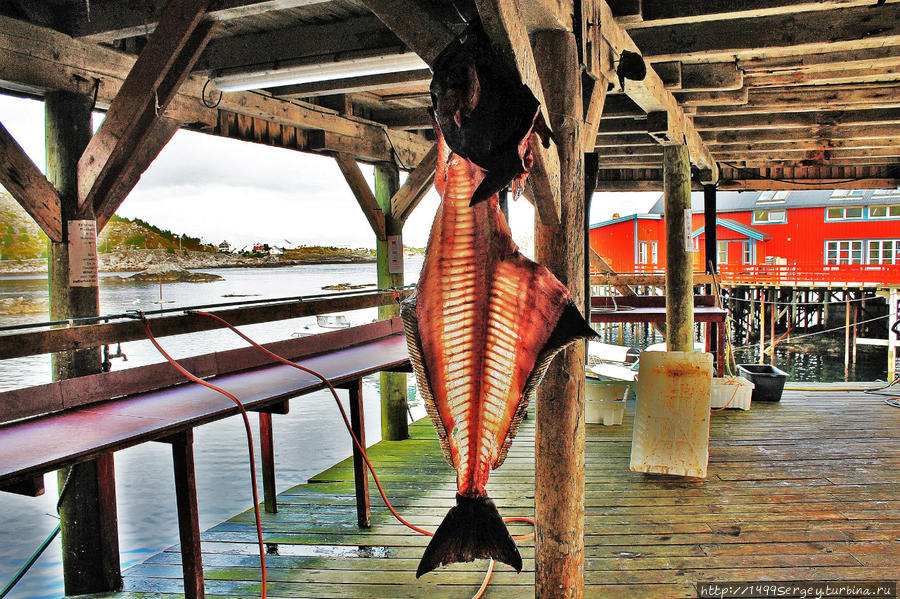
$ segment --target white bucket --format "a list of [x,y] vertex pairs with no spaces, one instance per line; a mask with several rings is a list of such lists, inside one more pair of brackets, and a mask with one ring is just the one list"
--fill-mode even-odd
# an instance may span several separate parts
[[630,387],[628,383],[616,381],[604,381],[588,377],[586,381],[585,406],[585,423],[602,424],[607,426],[622,424],[624,416],[625,406],[624,396]]
[[719,378],[717,377],[712,379],[711,393],[711,409],[721,409],[727,407],[733,409],[749,410],[751,406],[751,401],[752,391],[755,385],[750,381],[743,377],[731,377]]
[[645,352],[641,353],[630,467],[632,471],[705,478],[707,473],[710,414],[710,393],[712,373],[712,355],[708,353],[682,352]]

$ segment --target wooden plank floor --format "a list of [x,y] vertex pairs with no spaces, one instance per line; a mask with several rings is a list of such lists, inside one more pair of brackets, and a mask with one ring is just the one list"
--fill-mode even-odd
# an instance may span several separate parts
[[[755,404],[750,412],[730,411],[713,414],[708,480],[696,481],[631,473],[628,468],[634,404],[630,404],[624,425],[616,427],[588,426],[586,517],[586,580],[588,597],[653,598],[696,597],[696,581],[897,580],[900,567],[900,410],[884,405],[881,397],[855,392],[787,391],[781,404]],[[280,513],[265,516],[264,528],[269,550],[269,596],[274,597],[426,597],[430,599],[471,597],[482,579],[485,562],[448,567],[417,580],[413,573],[427,540],[395,522],[382,507],[381,499],[373,499],[373,528],[365,532],[356,528],[351,463],[346,461],[279,496]],[[411,441],[380,443],[369,451],[396,506],[411,522],[434,529],[454,500],[454,472],[444,463],[428,421],[411,426]],[[203,533],[203,548],[208,597],[258,597],[259,583],[252,512],[248,511]],[[533,419],[524,425],[505,465],[493,474],[488,489],[504,516],[533,515]],[[175,546],[124,572],[126,591],[108,597],[169,597],[182,593],[180,555]],[[526,570],[518,575],[501,565],[485,597],[517,599],[533,595],[533,545],[531,541],[520,543]],[[527,527],[515,526],[514,533],[527,531]]]

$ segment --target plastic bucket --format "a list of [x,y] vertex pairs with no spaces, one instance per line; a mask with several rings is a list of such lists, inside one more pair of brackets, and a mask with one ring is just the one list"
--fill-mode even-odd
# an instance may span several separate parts
[[753,383],[754,387],[751,398],[753,402],[761,401],[766,402],[776,402],[780,401],[788,374],[771,365],[763,364],[738,364],[738,373]]
[[631,471],[705,478],[707,473],[710,414],[710,396],[712,373],[712,355],[708,353],[682,352],[645,352],[641,356],[637,390],[637,400],[630,465]]
[[585,406],[585,423],[602,424],[607,426],[622,424],[624,418],[625,402],[623,398],[631,385],[627,382],[599,380],[587,376],[586,381]]
[[752,391],[756,386],[746,378],[738,376],[738,377],[713,378],[711,389],[711,402],[710,407],[713,409],[721,409],[726,407],[732,409],[750,410],[752,399]]

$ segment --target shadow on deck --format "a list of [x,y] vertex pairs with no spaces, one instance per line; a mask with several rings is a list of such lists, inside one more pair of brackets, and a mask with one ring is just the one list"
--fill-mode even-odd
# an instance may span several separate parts
[[[697,482],[629,472],[633,404],[622,427],[588,426],[586,498],[586,597],[695,598],[695,583],[702,581],[824,581],[897,580],[900,542],[900,411],[884,404],[881,397],[855,392],[787,391],[781,404],[755,404],[750,412],[725,411],[713,415],[708,479]],[[373,486],[373,528],[365,531],[356,528],[352,462],[347,460],[279,496],[279,514],[265,514],[264,529],[268,544],[269,595],[273,597],[391,597],[463,598],[472,596],[483,578],[486,562],[451,566],[416,580],[414,572],[427,540],[395,522],[385,509]],[[369,453],[393,502],[409,521],[434,530],[453,501],[455,473],[445,464],[427,419],[412,426],[410,441],[378,443]],[[252,597],[260,592],[252,510],[204,532],[203,546],[207,596]],[[504,516],[533,516],[533,419],[525,422],[505,464],[492,475],[488,489]],[[180,554],[174,546],[125,572],[125,592],[109,596],[117,599],[182,595]],[[485,597],[517,599],[533,595],[533,540],[520,543],[526,569],[518,575],[501,564]],[[527,531],[514,525],[513,534]]]

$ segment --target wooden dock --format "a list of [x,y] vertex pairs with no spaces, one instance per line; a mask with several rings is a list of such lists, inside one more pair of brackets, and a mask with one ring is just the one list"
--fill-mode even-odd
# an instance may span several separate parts
[[[900,411],[884,404],[881,397],[856,391],[786,391],[781,404],[755,404],[749,412],[729,410],[712,415],[709,479],[696,481],[638,474],[628,471],[633,411],[631,403],[622,427],[588,426],[586,489],[586,595],[590,597],[655,598],[696,597],[695,583],[702,581],[800,581],[897,580],[900,542]],[[349,459],[279,496],[279,513],[264,515],[270,597],[391,597],[465,598],[472,596],[483,578],[486,562],[454,565],[416,580],[414,572],[427,540],[396,523],[373,492],[372,529],[361,530],[356,527],[352,463]],[[454,472],[444,463],[430,424],[425,419],[410,427],[410,441],[377,443],[369,452],[395,505],[411,522],[434,529],[454,500]],[[251,597],[259,595],[259,574],[252,511],[245,512],[203,533],[207,597]],[[504,516],[532,516],[534,420],[527,420],[503,467],[492,474],[489,489]],[[116,599],[175,596],[182,594],[180,555],[177,545],[124,572],[126,592],[102,596]],[[533,596],[533,546],[530,540],[520,543],[526,570],[517,575],[505,566],[499,567],[485,597],[518,598]],[[514,524],[514,534],[529,530]]]

